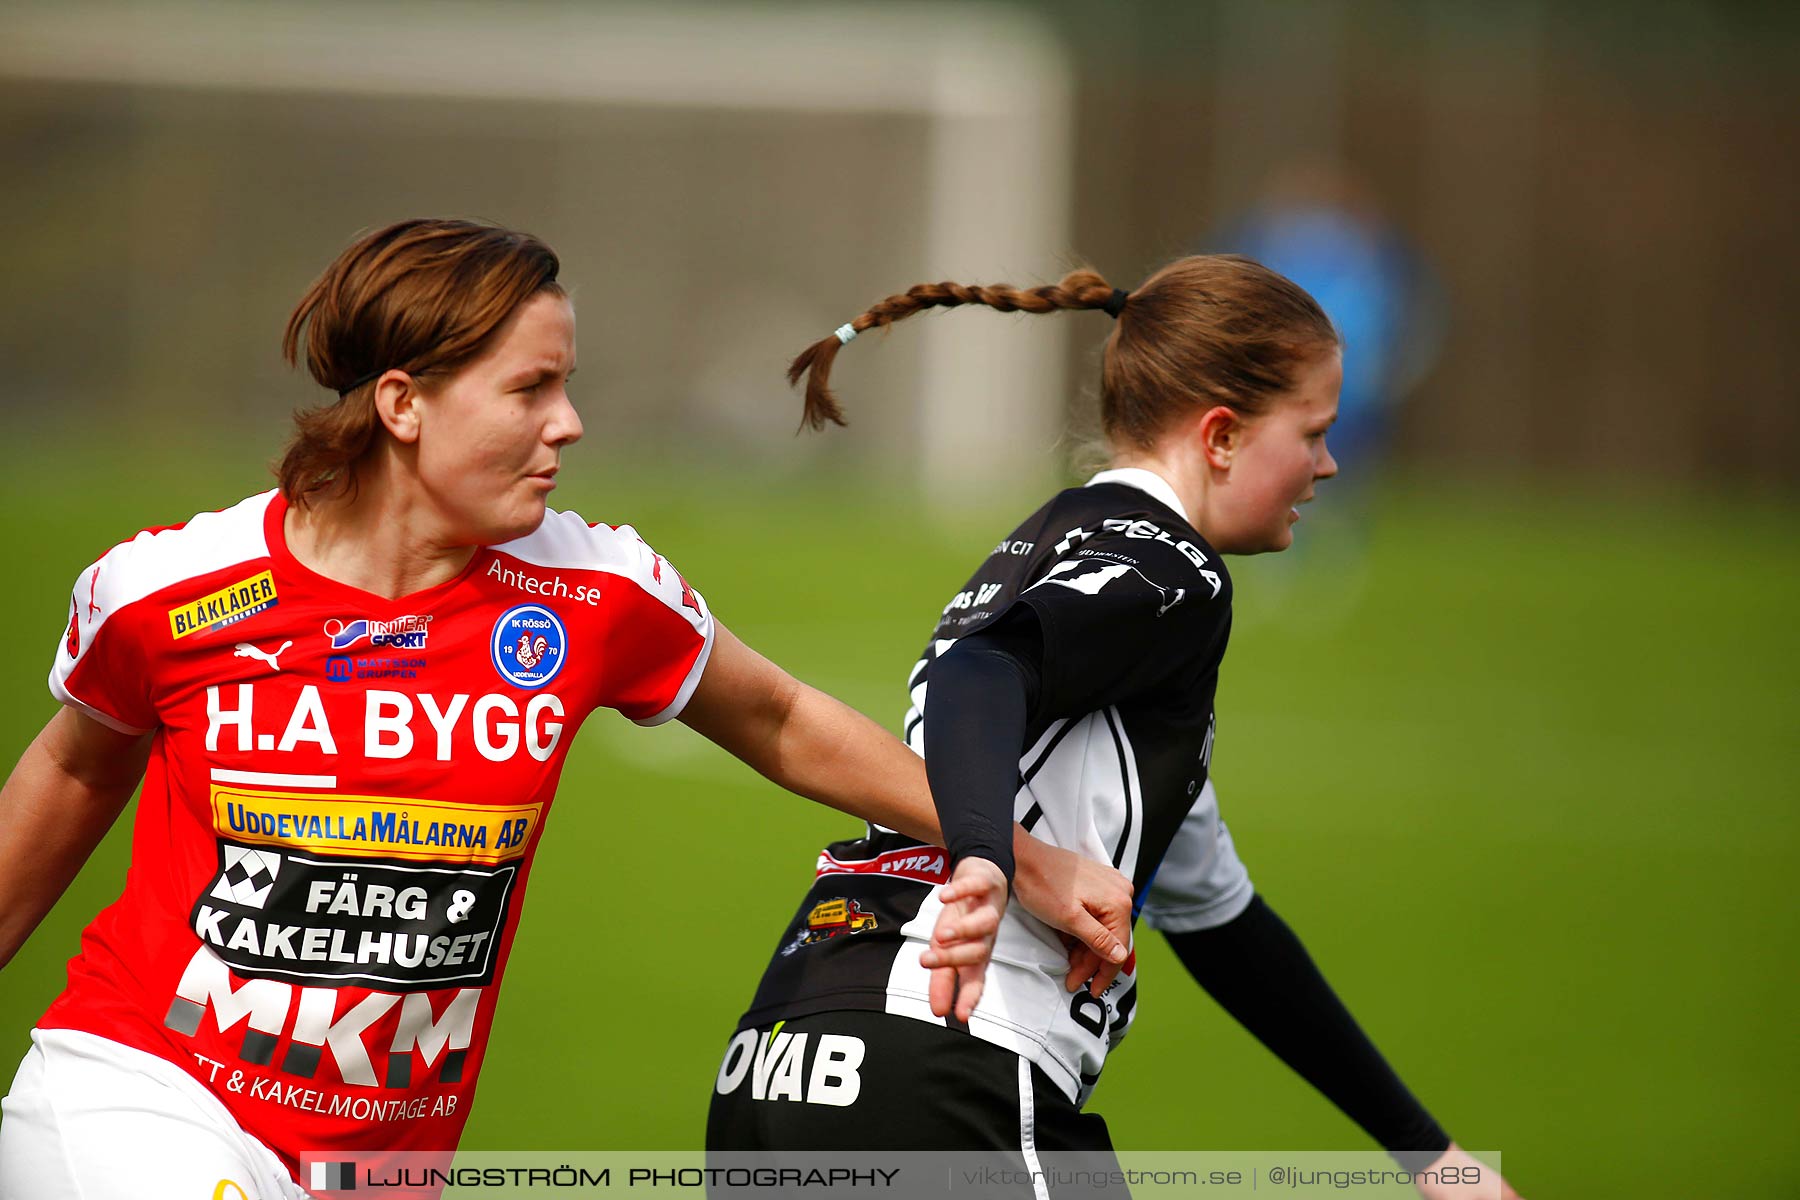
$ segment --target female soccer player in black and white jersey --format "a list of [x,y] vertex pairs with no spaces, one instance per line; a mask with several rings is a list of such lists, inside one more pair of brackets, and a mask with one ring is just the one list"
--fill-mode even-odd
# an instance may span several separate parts
[[[1387,1066],[1282,920],[1254,889],[1222,820],[1208,773],[1214,733],[1214,693],[1231,623],[1232,583],[1219,555],[1276,552],[1290,546],[1300,509],[1337,469],[1326,444],[1342,376],[1339,340],[1327,316],[1299,286],[1245,258],[1203,255],[1174,261],[1128,295],[1086,270],[1044,288],[924,284],[884,300],[796,358],[789,378],[806,377],[806,416],[815,428],[842,418],[826,381],[836,353],[856,335],[931,307],[977,304],[1005,311],[1103,310],[1118,320],[1103,358],[1102,415],[1112,467],[1051,499],[1004,537],[947,605],[910,678],[905,738],[925,759],[949,855],[879,826],[824,851],[812,886],[781,939],[717,1074],[707,1139],[712,1150],[903,1149],[1012,1151],[1034,1166],[1034,1151],[1111,1151],[1104,1120],[1080,1111],[1136,1005],[1135,955],[1120,968],[1079,950],[1072,962],[1060,936],[1015,907],[994,927],[944,912],[942,899],[1002,893],[1013,870],[1008,832],[1016,821],[1037,836],[1129,874],[1145,921],[1162,932],[1197,981],[1274,1052],[1327,1095],[1407,1167],[1474,1165]],[[1482,1195],[1511,1194],[1491,1172]],[[1425,1195],[1472,1193],[1427,1182]]]

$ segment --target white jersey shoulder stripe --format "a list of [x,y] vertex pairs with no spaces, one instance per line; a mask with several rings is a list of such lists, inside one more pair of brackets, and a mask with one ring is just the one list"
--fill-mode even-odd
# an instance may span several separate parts
[[83,610],[97,606],[94,628],[131,604],[189,579],[208,575],[235,565],[268,557],[269,553],[264,523],[267,509],[277,492],[271,490],[245,499],[225,510],[200,513],[174,528],[143,532],[111,549],[94,564],[101,569],[91,579],[86,571],[77,586],[77,598]]
[[271,490],[245,499],[222,511],[200,513],[178,527],[140,533],[106,552],[78,576],[71,597],[71,622],[76,626],[75,653],[66,653],[60,643],[49,676],[49,689],[60,702],[77,707],[115,730],[132,734],[145,732],[71,693],[69,679],[110,620],[132,605],[185,581],[269,557],[264,525],[267,508],[277,492]]
[[576,513],[549,509],[538,529],[522,538],[491,548],[494,552],[543,568],[593,571],[627,579],[674,614],[685,620],[702,640],[700,650],[673,699],[664,709],[650,716],[635,719],[639,725],[659,725],[679,715],[696,688],[708,662],[715,639],[716,625],[703,597],[686,583],[675,567],[655,551],[630,525],[591,525]]
[[703,633],[712,623],[704,598],[687,586],[678,571],[630,526],[590,525],[577,513],[550,510],[537,530],[525,537],[493,547],[493,551],[539,567],[599,572],[627,578],[680,614]]
[[631,575],[642,563],[646,569],[654,554],[631,526],[591,525],[576,512],[549,510],[537,529],[521,538],[491,548],[496,552],[506,554],[537,566],[549,568],[601,570]]

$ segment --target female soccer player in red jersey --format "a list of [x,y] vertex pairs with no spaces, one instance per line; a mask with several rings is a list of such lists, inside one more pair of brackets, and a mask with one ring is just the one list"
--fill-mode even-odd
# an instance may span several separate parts
[[[1221,819],[1210,779],[1215,691],[1231,623],[1232,583],[1220,555],[1277,552],[1291,545],[1301,508],[1338,469],[1326,445],[1341,382],[1340,343],[1330,320],[1300,287],[1247,259],[1207,255],[1177,260],[1128,294],[1086,270],[1042,288],[924,284],[884,300],[796,358],[789,378],[806,377],[806,416],[815,428],[842,418],[826,381],[837,352],[858,334],[935,306],[982,305],[1005,311],[1103,310],[1118,321],[1105,349],[1101,403],[1112,468],[1052,498],[1003,538],[946,606],[910,678],[906,739],[924,757],[958,882],[940,891],[944,864],[903,833],[871,828],[866,837],[830,845],[720,1065],[708,1124],[710,1150],[798,1151],[848,1148],[995,1151],[1036,1173],[1042,1152],[1087,1152],[1114,1166],[1105,1121],[1080,1110],[1136,1010],[1136,959],[1109,967],[1017,910],[1006,911],[989,950],[987,921],[1003,904],[1014,819],[1038,836],[1130,874],[1143,917],[1164,934],[1188,970],[1225,1008],[1410,1168],[1436,1167],[1419,1185],[1426,1196],[1502,1196],[1511,1190],[1463,1153],[1385,1064],[1285,924],[1256,892]],[[980,921],[944,916],[944,898],[992,895]],[[1193,1075],[1212,1085],[1197,1047]]]
[[[532,861],[572,734],[594,708],[611,707],[647,726],[678,717],[788,789],[933,841],[939,835],[920,760],[870,721],[789,677],[720,627],[700,595],[628,526],[595,525],[547,506],[564,450],[583,430],[565,387],[575,368],[575,318],[549,247],[521,233],[462,221],[405,221],[358,240],[326,270],[291,316],[284,348],[339,400],[301,415],[275,490],[119,544],[80,574],[49,684],[63,706],[27,750],[0,793],[0,964],[7,960],[59,895],[143,778],[126,890],[85,931],[65,989],[34,1030],[0,1125],[0,1199],[294,1197],[345,1186],[344,1162],[378,1167],[381,1152],[453,1150],[468,1113]],[[1019,832],[1023,902],[1122,960],[1130,887],[1110,868],[1071,878],[1077,859]],[[986,892],[956,906],[973,921],[998,917]]]

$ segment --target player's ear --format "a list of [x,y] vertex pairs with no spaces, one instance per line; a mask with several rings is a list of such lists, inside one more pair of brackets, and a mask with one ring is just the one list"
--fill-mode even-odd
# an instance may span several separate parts
[[1194,431],[1200,450],[1208,465],[1214,469],[1229,471],[1235,453],[1242,441],[1244,429],[1244,418],[1227,405],[1217,405],[1203,413],[1195,423]]
[[404,371],[390,370],[377,379],[373,400],[377,415],[390,434],[399,442],[410,444],[419,439],[420,412],[418,408],[419,386],[416,380]]

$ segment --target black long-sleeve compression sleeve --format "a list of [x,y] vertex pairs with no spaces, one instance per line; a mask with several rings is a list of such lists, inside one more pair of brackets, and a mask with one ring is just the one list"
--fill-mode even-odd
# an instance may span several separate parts
[[932,665],[927,688],[924,722],[927,773],[947,849],[955,862],[967,857],[987,858],[1000,866],[1010,883],[1014,874],[1013,804],[1018,784],[1018,764],[1029,715],[1038,695],[1042,652],[1037,622],[1028,613],[958,641]]
[[1420,1170],[1440,1155],[1450,1144],[1449,1136],[1397,1076],[1342,1003],[1292,930],[1258,895],[1242,915],[1216,928],[1165,936],[1192,976],[1219,1004],[1292,1069],[1306,1079],[1388,1151],[1407,1170]]

